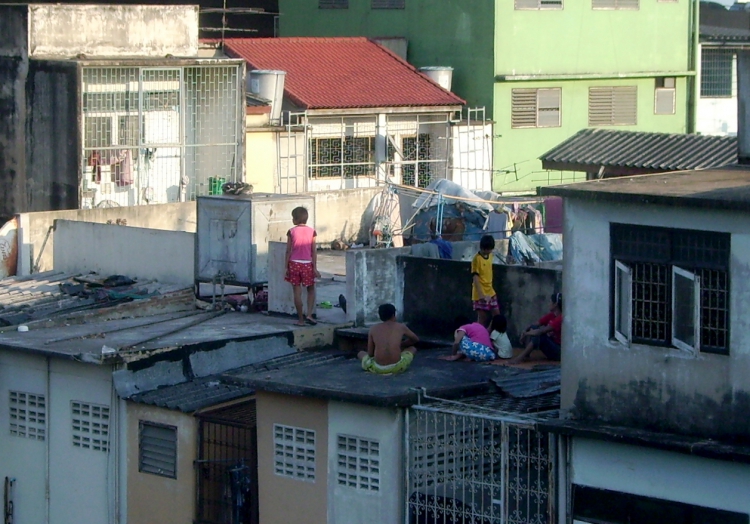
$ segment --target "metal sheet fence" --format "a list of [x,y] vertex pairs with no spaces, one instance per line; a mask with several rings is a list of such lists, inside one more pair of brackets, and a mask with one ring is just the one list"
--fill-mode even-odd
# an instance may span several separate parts
[[222,182],[236,181],[242,170],[243,103],[241,88],[240,67],[236,65],[197,65],[186,67],[155,68],[139,67],[84,67],[82,75],[83,143],[81,188],[84,207],[109,207],[194,200],[196,196],[217,192]]
[[537,431],[533,422],[517,417],[483,413],[473,407],[470,413],[421,404],[410,409],[407,427],[407,493],[406,524],[553,524],[555,520],[555,505],[556,443],[554,435]]

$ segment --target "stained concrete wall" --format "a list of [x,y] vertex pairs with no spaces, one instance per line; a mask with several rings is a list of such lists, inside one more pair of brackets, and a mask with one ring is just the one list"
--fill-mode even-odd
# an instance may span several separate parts
[[[194,461],[198,459],[197,441],[198,442],[197,419],[190,414],[127,402],[127,458],[128,468],[127,495],[129,501],[126,520],[129,524],[150,524],[156,522],[167,524],[183,524],[192,522],[196,515],[195,500],[196,483]],[[139,471],[139,427],[140,421],[155,423],[175,427],[177,434],[177,452],[176,479]]]
[[0,221],[10,218],[12,214],[21,209],[25,199],[26,153],[25,149],[26,107],[26,96],[25,87],[29,64],[27,49],[27,7],[20,5],[0,6]]
[[100,5],[40,4],[29,6],[29,55],[33,57],[70,57],[83,54],[90,58],[99,56],[114,57],[128,56],[151,57],[163,57],[169,54],[176,56],[198,56],[198,17],[199,7],[195,5]]
[[[327,491],[328,481],[328,407],[326,401],[258,391],[256,399],[258,448],[258,473],[260,522],[267,524],[295,524],[326,523],[328,519]],[[315,480],[302,480],[280,475],[275,472],[274,424],[289,426],[315,432]]]
[[154,280],[191,287],[194,280],[194,266],[195,234],[191,233],[140,228],[62,220],[57,220],[55,224],[56,242],[54,248],[54,270],[71,273],[78,271],[94,271],[103,276],[121,274],[142,280]]
[[747,495],[747,487],[750,483],[750,465],[692,456],[683,454],[595,440],[574,438],[572,444],[571,463],[572,483],[586,486],[695,505],[750,514],[750,499]]
[[55,220],[70,220],[105,224],[125,221],[128,226],[162,230],[196,232],[196,206],[195,202],[163,204],[157,205],[58,211],[23,213],[19,216],[19,248],[18,275],[24,275],[53,269],[53,255],[55,236],[53,225]]
[[[473,320],[477,317],[472,311],[471,291],[472,281],[469,261],[459,261],[410,257],[400,257],[398,261],[402,268],[404,286],[403,297],[404,318],[414,330],[435,335],[449,336],[454,328],[453,321],[458,315],[464,315]],[[513,342],[525,328],[547,313],[551,294],[562,289],[562,273],[558,270],[520,266],[510,266],[495,264],[493,268],[493,285],[497,293],[501,312],[508,318],[508,336]]]
[[371,187],[369,188],[318,191],[307,193],[315,198],[315,207],[318,212],[315,225],[319,244],[327,244],[336,239],[352,242],[362,243],[369,242],[369,229],[374,213],[372,202],[376,195],[382,192],[382,187]]
[[[595,420],[610,424],[637,427],[653,430],[701,435],[717,439],[750,436],[750,327],[750,319],[746,313],[750,288],[750,214],[717,209],[703,210],[649,205],[638,206],[565,199],[564,259],[566,323],[563,332],[562,380],[562,408],[579,418]],[[628,347],[610,338],[610,321],[612,282],[610,255],[610,224],[617,223],[726,232],[731,233],[730,278],[730,355],[702,353],[693,356],[675,348],[632,344]]]

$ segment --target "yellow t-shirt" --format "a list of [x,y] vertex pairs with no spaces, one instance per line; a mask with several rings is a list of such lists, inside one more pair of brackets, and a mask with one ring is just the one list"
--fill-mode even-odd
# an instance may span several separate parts
[[491,297],[496,294],[492,285],[493,273],[492,267],[493,255],[492,253],[486,258],[479,253],[477,253],[474,257],[471,264],[472,284],[472,301],[480,300],[482,297],[477,294],[476,286],[473,285],[473,279],[474,275],[478,275],[481,288],[484,294]]

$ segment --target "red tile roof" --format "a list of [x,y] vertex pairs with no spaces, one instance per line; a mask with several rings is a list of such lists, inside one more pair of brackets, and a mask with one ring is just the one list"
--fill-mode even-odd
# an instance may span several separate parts
[[225,40],[225,54],[246,60],[249,71],[254,69],[286,71],[285,94],[295,104],[306,109],[371,108],[378,107],[449,106],[461,105],[465,103],[461,98],[445,90],[389,50],[363,37],[347,38],[241,38]]

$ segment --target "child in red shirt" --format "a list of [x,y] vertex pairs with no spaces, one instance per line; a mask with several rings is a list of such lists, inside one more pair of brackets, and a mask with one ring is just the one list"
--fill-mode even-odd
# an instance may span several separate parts
[[562,293],[556,293],[551,296],[550,310],[549,313],[540,318],[537,325],[532,325],[521,335],[520,340],[521,344],[526,344],[524,350],[517,356],[506,362],[509,364],[514,364],[519,363],[526,359],[531,352],[535,349],[540,349],[549,360],[560,361],[561,357],[561,331],[563,319],[562,310]]
[[[306,225],[308,218],[308,211],[303,207],[296,207],[292,212],[294,227],[287,232],[286,267],[285,280],[293,286],[294,302],[298,317],[297,325],[303,326],[307,324],[313,325],[318,324],[313,317],[315,309],[315,278],[319,278],[320,274],[317,270],[317,258],[315,238],[317,234],[315,230]],[[307,316],[304,315],[302,299],[302,286],[307,288]]]

